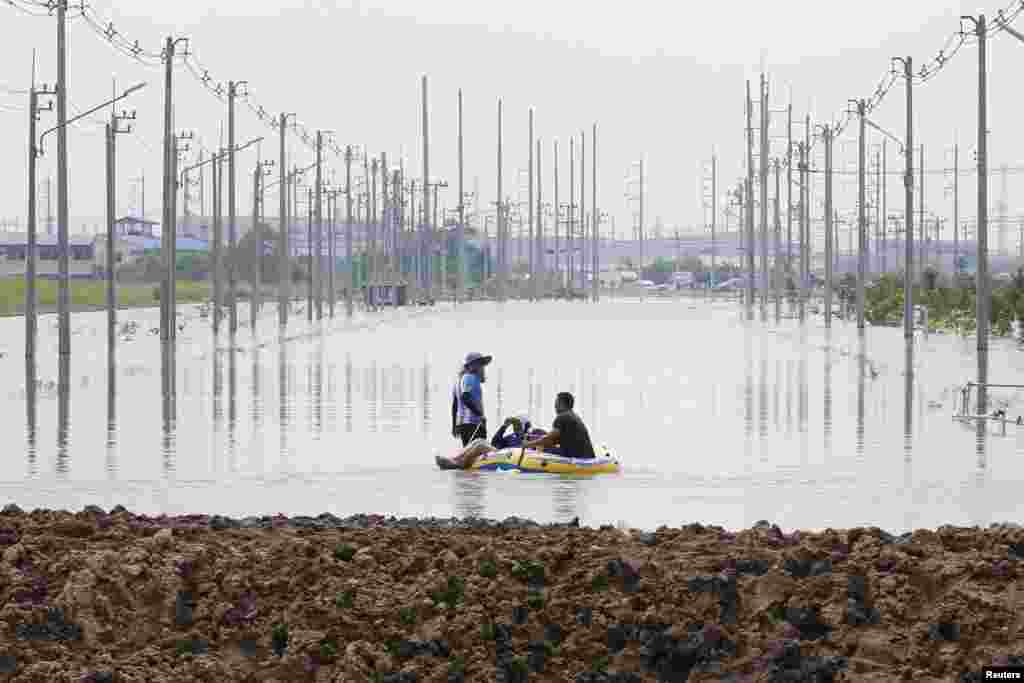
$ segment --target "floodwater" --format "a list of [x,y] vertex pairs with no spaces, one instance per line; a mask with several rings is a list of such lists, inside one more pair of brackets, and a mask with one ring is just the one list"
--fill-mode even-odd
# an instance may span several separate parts
[[[1024,478],[1023,426],[984,435],[951,419],[956,387],[975,377],[974,340],[934,334],[916,341],[909,402],[902,330],[876,328],[859,337],[853,324],[837,322],[829,333],[819,317],[802,326],[792,319],[747,322],[736,302],[648,299],[601,302],[489,303],[367,313],[309,324],[301,312],[282,340],[269,305],[254,336],[244,320],[233,342],[223,330],[217,341],[196,306],[183,307],[177,348],[175,401],[164,400],[157,309],[120,311],[119,321],[137,321],[138,332],[117,346],[113,396],[109,395],[105,313],[74,314],[70,386],[65,412],[58,397],[56,317],[41,316],[35,409],[27,400],[22,318],[0,319],[0,382],[5,445],[0,463],[0,503],[78,510],[88,503],[150,513],[268,514],[373,513],[402,516],[523,516],[546,522],[580,518],[583,524],[624,523],[640,529],[697,522],[740,528],[765,518],[790,529],[875,525],[895,531],[946,524],[971,525],[1014,519]],[[586,479],[534,475],[437,471],[432,457],[456,448],[450,433],[450,394],[458,364],[469,350],[495,355],[483,391],[492,431],[506,415],[526,412],[547,427],[557,391],[571,391],[595,441],[607,444],[623,463],[623,474]],[[1024,385],[1024,357],[1011,342],[994,341],[989,381]],[[990,398],[1014,417],[1024,411],[1014,390],[992,390]]]

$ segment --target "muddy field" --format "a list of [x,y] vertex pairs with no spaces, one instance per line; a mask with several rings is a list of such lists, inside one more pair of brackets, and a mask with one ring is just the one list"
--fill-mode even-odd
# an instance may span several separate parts
[[0,513],[0,680],[32,682],[281,681],[353,682],[562,681],[981,681],[981,666],[1020,663],[1024,650],[1023,528],[1003,524],[987,530],[945,527],[896,537],[876,528],[785,533],[766,521],[739,533],[695,524],[648,533],[571,525],[542,527],[525,520],[396,520],[375,516],[298,518],[144,517],[121,509],[25,513],[11,504]]

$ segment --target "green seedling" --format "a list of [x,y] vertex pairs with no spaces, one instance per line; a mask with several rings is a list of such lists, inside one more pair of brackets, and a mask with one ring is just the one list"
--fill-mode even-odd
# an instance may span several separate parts
[[401,623],[408,626],[415,624],[416,620],[416,610],[412,607],[402,607],[398,612]]
[[515,561],[511,571],[512,576],[522,581],[541,581],[544,579],[545,569],[543,564],[534,560]]
[[596,592],[603,592],[609,588],[609,579],[607,575],[602,573],[594,576],[591,582],[591,589]]
[[543,608],[544,604],[544,600],[543,596],[539,595],[530,595],[527,599],[527,605],[530,609],[539,610]]
[[335,559],[346,562],[351,561],[356,553],[356,549],[352,546],[347,544],[339,544],[334,551],[334,555]]
[[485,578],[492,579],[496,577],[498,572],[496,564],[490,560],[483,560],[479,566],[479,575]]
[[354,595],[355,591],[352,589],[348,589],[339,593],[338,593],[335,599],[335,606],[342,609],[348,609],[353,607],[354,603]]

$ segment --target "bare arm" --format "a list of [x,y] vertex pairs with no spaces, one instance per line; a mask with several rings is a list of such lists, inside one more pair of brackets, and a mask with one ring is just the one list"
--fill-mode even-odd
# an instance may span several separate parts
[[529,441],[523,444],[524,448],[538,449],[542,449],[559,444],[560,434],[557,429],[552,429],[542,437],[533,441]]

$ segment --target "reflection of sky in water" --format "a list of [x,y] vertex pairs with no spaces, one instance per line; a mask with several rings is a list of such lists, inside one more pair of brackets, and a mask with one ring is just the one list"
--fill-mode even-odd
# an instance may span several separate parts
[[[520,516],[563,523],[578,515],[584,524],[625,522],[643,527],[699,521],[738,527],[766,517],[786,526],[835,527],[869,524],[895,529],[944,524],[985,524],[1015,517],[1024,468],[1016,427],[980,438],[973,427],[950,420],[956,386],[976,376],[973,341],[938,335],[917,341],[912,378],[905,375],[906,353],[901,330],[869,329],[862,340],[853,326],[838,322],[829,333],[816,321],[801,329],[795,320],[745,323],[736,304],[615,301],[597,305],[557,302],[530,305],[473,303],[437,311],[394,311],[310,324],[300,317],[281,341],[272,304],[255,338],[246,325],[233,341],[222,333],[215,351],[209,325],[187,306],[176,350],[162,354],[158,337],[142,333],[118,342],[114,395],[110,395],[104,313],[75,315],[67,392],[59,392],[54,317],[42,317],[35,383],[23,364],[23,320],[0,319],[7,425],[21,424],[24,456],[0,459],[0,495],[27,508],[123,504],[137,510],[237,514],[376,512],[395,515]],[[455,452],[450,432],[451,389],[459,362],[470,349],[495,355],[483,392],[492,434],[506,415],[526,411],[538,426],[550,426],[556,392],[571,391],[595,441],[607,444],[624,462],[624,474],[588,480],[532,475],[439,472],[432,455]],[[993,381],[1024,384],[1023,358],[1010,343],[994,342],[990,362]],[[990,401],[1015,416],[1024,412],[1018,391],[993,389]],[[158,311],[130,310],[118,314],[146,331],[157,323]]]

